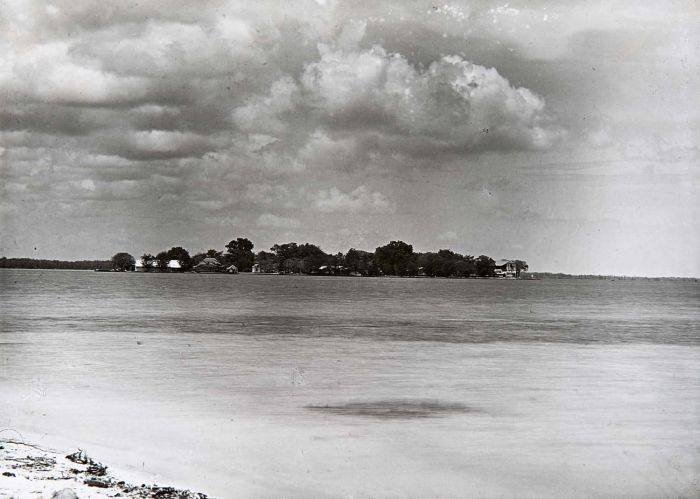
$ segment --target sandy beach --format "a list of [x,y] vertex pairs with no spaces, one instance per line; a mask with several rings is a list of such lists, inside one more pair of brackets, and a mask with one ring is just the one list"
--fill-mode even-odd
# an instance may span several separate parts
[[11,439],[0,439],[0,498],[17,499],[29,498],[78,499],[112,497],[173,499],[207,499],[205,494],[166,486],[142,483],[130,483],[134,476],[127,477],[118,470],[114,470],[90,456],[86,451],[79,449],[69,453],[43,447],[19,440]]

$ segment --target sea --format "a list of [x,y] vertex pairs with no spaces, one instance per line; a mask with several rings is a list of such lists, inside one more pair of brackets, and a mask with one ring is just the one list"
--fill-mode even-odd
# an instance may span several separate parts
[[566,497],[700,498],[700,282],[689,280],[495,280],[132,273],[43,270],[0,270],[0,438],[17,438],[69,451],[81,448],[109,466],[159,483],[192,489],[220,498],[411,497],[555,498]]

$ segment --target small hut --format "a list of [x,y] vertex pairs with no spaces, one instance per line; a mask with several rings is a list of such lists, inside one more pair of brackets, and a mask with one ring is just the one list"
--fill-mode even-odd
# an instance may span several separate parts
[[234,265],[231,265],[225,269],[227,273],[234,274],[238,274],[239,272],[238,268]]

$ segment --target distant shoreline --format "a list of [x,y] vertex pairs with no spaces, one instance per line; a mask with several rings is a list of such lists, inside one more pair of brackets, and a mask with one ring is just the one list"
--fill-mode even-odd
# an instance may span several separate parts
[[[23,258],[9,258],[1,257],[0,262],[0,269],[33,270],[75,270],[113,272],[111,260],[92,260],[70,261]],[[664,281],[698,281],[700,277],[686,277],[664,276],[660,277],[590,274],[571,274],[548,272],[523,272],[523,276],[516,280],[524,281],[539,280],[622,280],[628,281],[633,280]],[[501,279],[489,277],[466,277],[396,276],[390,275],[380,277],[391,278],[467,279],[514,280],[512,279]],[[277,274],[244,272],[244,274],[259,275],[287,275],[316,277],[322,275],[310,274]],[[332,275],[329,277],[354,277],[352,276]],[[125,273],[160,273],[162,272],[132,272]],[[178,272],[194,274],[197,272]]]

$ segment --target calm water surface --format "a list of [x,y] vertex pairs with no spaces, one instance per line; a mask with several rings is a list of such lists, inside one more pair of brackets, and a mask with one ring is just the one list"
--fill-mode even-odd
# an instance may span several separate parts
[[700,284],[693,282],[616,281],[507,281],[152,274],[0,270],[0,428],[14,428],[52,445],[92,449],[104,461],[150,474],[159,480],[225,497],[694,497],[700,496]]

